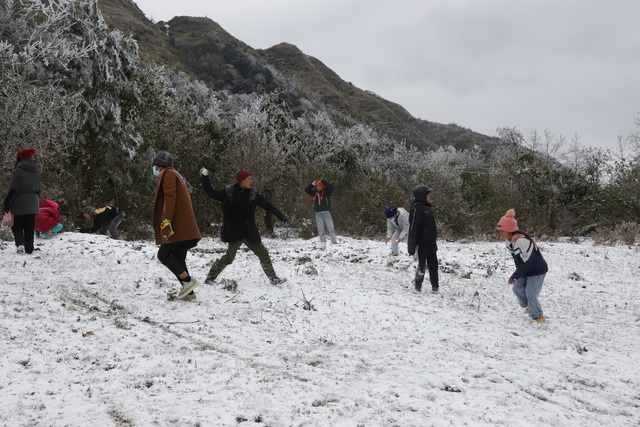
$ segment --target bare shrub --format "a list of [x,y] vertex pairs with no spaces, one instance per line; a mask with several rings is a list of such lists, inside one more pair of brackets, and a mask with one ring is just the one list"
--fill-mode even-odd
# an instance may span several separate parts
[[622,242],[627,245],[633,245],[637,242],[638,236],[640,232],[640,224],[634,222],[628,221],[624,221],[614,227],[614,234],[618,240]]
[[617,241],[616,237],[614,235],[613,229],[610,227],[598,227],[593,235],[594,244],[599,245],[615,245]]
[[638,235],[640,234],[640,224],[629,221],[624,221],[612,227],[602,227],[598,228],[593,237],[596,244],[601,245],[613,245],[622,243],[628,245],[635,245],[638,239]]

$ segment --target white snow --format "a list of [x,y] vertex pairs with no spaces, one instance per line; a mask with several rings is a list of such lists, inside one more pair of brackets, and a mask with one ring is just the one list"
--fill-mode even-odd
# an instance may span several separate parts
[[[0,241],[0,424],[10,426],[390,426],[497,426],[636,426],[640,424],[640,260],[638,247],[603,247],[588,241],[539,242],[550,269],[540,298],[548,323],[534,324],[524,315],[506,281],[514,267],[501,241],[470,243],[440,241],[441,295],[414,292],[411,284],[416,263],[407,255],[391,257],[384,242],[341,237],[339,244],[321,248],[316,239],[264,239],[279,276],[289,279],[283,286],[270,286],[255,255],[242,249],[216,285],[197,288],[198,302],[169,301],[166,296],[179,287],[173,275],[155,258],[157,247],[150,241],[125,242],[97,235],[64,233],[50,240],[38,239],[35,255],[17,255],[12,241]],[[205,238],[186,260],[193,276],[202,281],[210,265],[227,247],[219,239]],[[305,311],[305,296],[314,309]]]

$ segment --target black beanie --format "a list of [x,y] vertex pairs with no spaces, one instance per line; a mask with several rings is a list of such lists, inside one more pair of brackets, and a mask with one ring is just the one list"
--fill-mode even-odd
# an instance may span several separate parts
[[159,151],[155,156],[153,160],[152,165],[156,165],[162,167],[171,167],[174,165],[174,161],[172,155],[169,153],[165,151]]

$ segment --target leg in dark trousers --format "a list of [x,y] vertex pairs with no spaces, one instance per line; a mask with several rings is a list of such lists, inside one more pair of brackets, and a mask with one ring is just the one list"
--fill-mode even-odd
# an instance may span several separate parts
[[414,280],[415,289],[419,292],[421,291],[422,285],[424,279],[426,262],[426,251],[422,250],[422,246],[418,246],[417,248],[418,264],[415,275],[415,282]]
[[417,290],[421,290],[422,283],[424,279],[425,272],[425,268],[428,268],[429,272],[429,277],[433,291],[438,291],[439,287],[439,283],[437,251],[437,247],[436,243],[431,245],[418,245],[418,267],[416,273],[415,285]]
[[439,289],[439,276],[438,272],[439,266],[437,255],[437,244],[433,244],[426,246],[425,250],[426,254],[425,256],[426,260],[426,264],[429,271],[429,276],[432,288],[432,291],[437,292]]
[[229,242],[227,250],[225,254],[220,258],[215,261],[211,267],[208,273],[205,283],[209,282],[213,283],[221,272],[229,265],[234,261],[236,255],[238,250],[244,241],[237,241],[235,242]]
[[186,264],[186,260],[187,252],[194,247],[197,246],[198,240],[189,240],[185,241],[165,244],[161,245],[158,251],[157,257],[163,265],[165,265],[181,282],[180,274],[185,273],[189,274]]
[[270,280],[277,279],[276,273],[275,273],[270,256],[266,247],[260,242],[252,242],[245,240],[244,242],[251,251],[256,254],[259,259],[262,268],[264,272]]
[[34,248],[35,219],[35,215],[31,214],[32,215],[14,215],[14,224],[12,228],[12,232],[14,236],[16,247],[24,246],[25,250],[25,253],[30,254],[33,252]]

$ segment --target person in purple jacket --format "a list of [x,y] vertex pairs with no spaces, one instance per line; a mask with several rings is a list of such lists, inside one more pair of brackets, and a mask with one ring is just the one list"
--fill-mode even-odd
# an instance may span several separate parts
[[507,248],[515,261],[516,271],[508,278],[508,284],[513,285],[513,291],[516,296],[521,307],[525,309],[531,319],[540,323],[546,322],[542,308],[538,298],[542,288],[545,276],[548,270],[547,264],[534,240],[519,229],[515,216],[515,210],[509,209],[496,226],[501,236],[507,240]]

